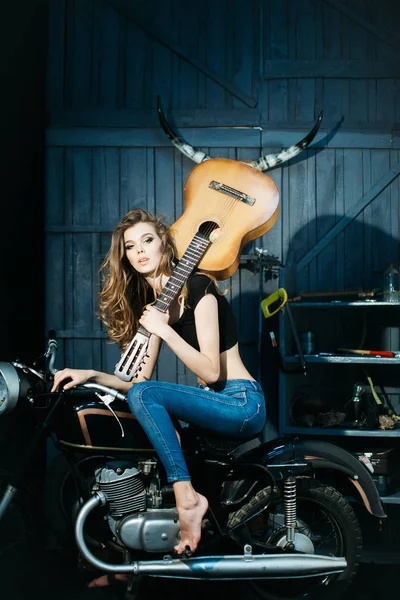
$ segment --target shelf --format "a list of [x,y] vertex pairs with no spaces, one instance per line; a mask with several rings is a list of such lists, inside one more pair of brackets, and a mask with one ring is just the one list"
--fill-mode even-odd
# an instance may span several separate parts
[[389,495],[385,496],[381,496],[381,499],[382,503],[387,504],[400,504],[400,492],[396,492],[396,493]]
[[387,437],[400,438],[400,428],[392,430],[373,430],[351,429],[347,429],[335,427],[328,427],[324,428],[318,427],[307,427],[285,426],[281,429],[284,434],[299,435],[341,436],[356,437]]
[[374,306],[387,307],[395,307],[400,308],[400,303],[394,303],[379,301],[369,300],[349,301],[345,301],[333,300],[331,301],[302,301],[294,302],[292,301],[289,303],[291,308],[299,307],[308,308],[317,308],[350,307],[370,307]]
[[[386,358],[374,356],[350,356],[345,355],[325,356],[321,356],[317,354],[310,355],[304,355],[305,363],[328,363],[351,364],[375,364],[396,365],[400,365],[400,358]],[[282,357],[283,363],[300,363],[299,355],[287,356]]]
[[[382,352],[399,346],[397,332],[400,310],[400,303],[384,302],[382,296],[375,298],[359,298],[355,295],[327,296],[310,296],[298,301],[290,300],[281,312],[279,323],[279,344],[282,361],[287,368],[279,371],[279,434],[315,438],[337,439],[337,443],[347,444],[352,438],[366,443],[390,441],[395,446],[400,445],[400,426],[393,430],[372,430],[351,428],[351,420],[331,427],[309,427],[297,425],[292,420],[290,407],[307,374],[307,393],[326,396],[325,401],[333,401],[332,406],[339,406],[352,396],[355,381],[365,382],[365,371],[370,372],[373,380],[385,381],[390,386],[397,382],[396,372],[400,370],[400,350],[392,350],[398,355],[393,357],[346,353],[338,349],[364,347],[377,348]],[[312,354],[304,354],[303,371],[296,342],[295,331],[304,333],[310,331],[315,333],[316,341]],[[400,391],[395,391],[391,400],[398,406]],[[287,282],[287,289],[296,290],[295,280]],[[387,501],[400,505],[400,494]],[[397,329],[394,333],[386,332],[386,328]],[[335,388],[339,392],[336,403]],[[386,386],[383,392],[388,393]]]
[[[380,496],[380,499],[383,504],[387,504],[400,505],[400,492],[396,492],[392,494]],[[358,502],[359,500],[360,499],[353,497],[355,496],[345,496],[346,500],[351,503]]]

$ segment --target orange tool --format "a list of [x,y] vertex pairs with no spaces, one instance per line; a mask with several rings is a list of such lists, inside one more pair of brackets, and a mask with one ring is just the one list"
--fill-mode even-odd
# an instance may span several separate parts
[[399,355],[400,354],[392,351],[369,350],[349,349],[343,348],[339,348],[338,351],[340,352],[344,352],[352,354],[365,355],[380,357],[387,358],[385,357],[391,358],[398,357]]

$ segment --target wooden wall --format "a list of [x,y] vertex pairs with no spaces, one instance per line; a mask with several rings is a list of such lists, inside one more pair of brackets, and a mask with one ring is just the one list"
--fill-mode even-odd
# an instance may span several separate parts
[[[210,154],[245,160],[292,145],[310,130],[321,109],[325,110],[322,127],[311,148],[290,163],[269,172],[281,191],[281,216],[272,230],[245,251],[252,255],[255,245],[284,265],[291,248],[296,254],[299,289],[340,289],[352,287],[379,287],[387,260],[399,261],[400,44],[397,40],[400,4],[394,1],[351,0],[204,0],[201,4],[187,0],[146,0],[52,0],[50,11],[47,92],[49,123],[47,132],[46,247],[46,326],[55,328],[63,343],[58,365],[85,366],[112,371],[119,355],[115,347],[108,344],[97,317],[98,267],[109,245],[111,229],[127,210],[137,205],[166,216],[171,223],[183,212],[182,186],[193,164],[172,147],[159,126],[156,109],[157,97],[160,93],[165,112],[181,136]],[[280,284],[268,269],[259,277],[257,260],[243,263],[232,279],[229,295],[238,319],[243,358],[255,376],[264,367],[268,352],[260,335],[262,325],[258,302]],[[192,382],[184,367],[165,349],[156,376],[171,381]]]

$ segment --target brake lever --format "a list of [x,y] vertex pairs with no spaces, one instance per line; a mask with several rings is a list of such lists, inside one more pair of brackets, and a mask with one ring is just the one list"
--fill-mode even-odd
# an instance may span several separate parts
[[110,405],[115,399],[115,397],[114,397],[110,394],[101,395],[99,392],[95,392],[95,394],[105,405],[110,411],[113,415],[117,421],[120,427],[121,431],[121,437],[124,437],[124,430],[122,425],[114,410],[112,409]]
[[[101,400],[110,411],[113,415],[117,421],[120,427],[121,431],[121,436],[124,437],[124,430],[122,425],[114,410],[110,406],[113,401],[117,399],[121,400],[126,401],[126,396],[116,390],[107,387],[102,385],[102,384],[86,382],[82,386],[89,389],[98,390],[94,392],[97,397]],[[103,391],[103,394],[99,393]]]

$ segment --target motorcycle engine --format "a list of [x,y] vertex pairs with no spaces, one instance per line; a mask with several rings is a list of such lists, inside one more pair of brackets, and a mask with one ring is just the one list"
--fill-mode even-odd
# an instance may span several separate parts
[[178,515],[176,508],[161,508],[162,500],[162,491],[159,487],[157,478],[149,477],[154,470],[155,462],[145,461],[140,464],[142,471],[134,467],[123,468],[119,466],[114,468],[109,466],[103,467],[96,471],[96,488],[106,495],[108,502],[108,522],[115,539],[131,550],[143,550],[149,552],[165,552],[172,551],[174,546],[179,542],[179,535],[180,531]]

